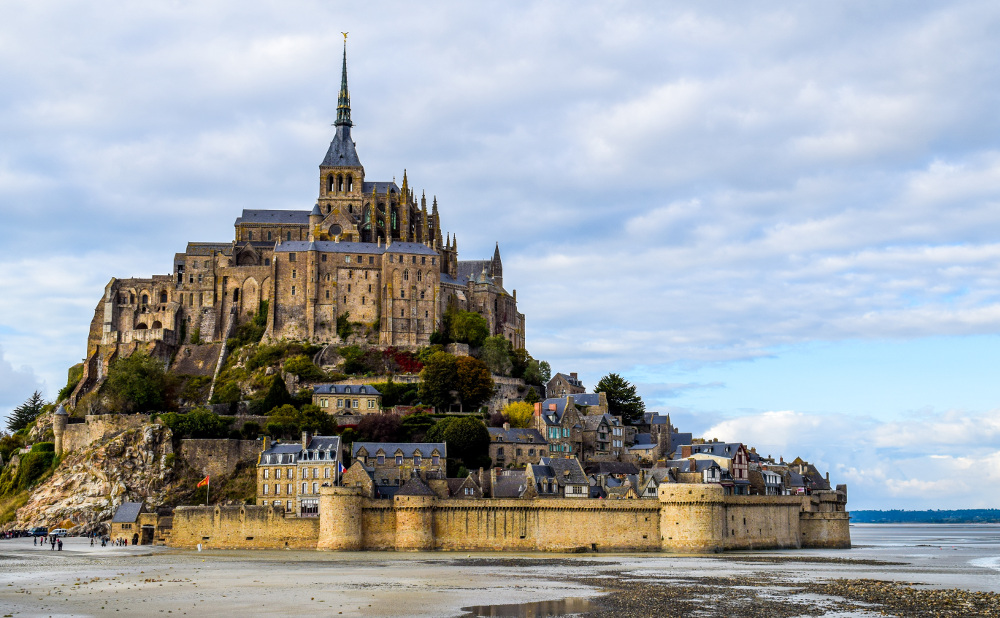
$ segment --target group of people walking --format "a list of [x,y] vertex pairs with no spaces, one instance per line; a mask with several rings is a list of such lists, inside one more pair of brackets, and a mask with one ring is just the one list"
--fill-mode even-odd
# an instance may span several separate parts
[[36,546],[38,545],[45,546],[47,541],[50,546],[50,550],[55,550],[62,551],[63,547],[63,543],[62,539],[55,536],[54,534],[48,537],[33,537],[33,541]]

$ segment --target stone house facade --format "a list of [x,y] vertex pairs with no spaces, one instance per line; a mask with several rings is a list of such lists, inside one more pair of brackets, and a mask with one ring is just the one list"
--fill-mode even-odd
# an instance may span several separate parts
[[265,436],[257,465],[257,504],[281,507],[287,513],[302,517],[313,517],[318,516],[320,486],[338,486],[342,471],[340,436],[311,436],[307,432],[303,432],[301,441],[297,443],[272,442]]
[[369,470],[376,486],[403,486],[413,475],[418,475],[425,479],[438,478],[446,478],[447,447],[445,443],[387,443],[355,442],[352,446],[352,460]]
[[507,468],[521,468],[529,464],[536,464],[544,456],[548,456],[548,444],[540,432],[534,428],[511,428],[509,423],[504,423],[502,427],[492,427],[488,428],[490,438],[489,453],[494,467]]
[[576,371],[568,374],[557,373],[545,384],[545,396],[548,398],[562,398],[568,395],[572,395],[585,393],[586,389],[580,380]]
[[589,480],[579,460],[575,458],[546,458],[541,459],[539,464],[530,465],[525,469],[526,481],[534,486],[539,498],[558,498],[585,499],[590,497]]
[[375,387],[368,385],[331,384],[320,384],[313,387],[312,403],[330,415],[360,415],[377,413],[381,412],[381,394]]

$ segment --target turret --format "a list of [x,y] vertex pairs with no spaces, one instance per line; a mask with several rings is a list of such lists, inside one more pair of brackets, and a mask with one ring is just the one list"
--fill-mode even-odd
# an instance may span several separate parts
[[316,203],[309,215],[309,221],[308,240],[313,241],[317,227],[321,224],[323,217],[318,203]]
[[56,455],[61,457],[64,453],[64,435],[68,422],[68,414],[61,403],[53,415],[54,448]]

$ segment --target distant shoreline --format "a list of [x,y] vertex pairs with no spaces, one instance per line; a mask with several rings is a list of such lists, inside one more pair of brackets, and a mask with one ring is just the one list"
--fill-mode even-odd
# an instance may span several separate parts
[[1000,509],[960,509],[958,510],[856,510],[851,512],[851,523],[883,524],[1000,524]]

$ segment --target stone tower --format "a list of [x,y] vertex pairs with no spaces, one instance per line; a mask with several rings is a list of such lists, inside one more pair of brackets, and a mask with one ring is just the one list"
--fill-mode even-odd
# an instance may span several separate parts
[[53,419],[54,447],[56,455],[61,457],[64,453],[64,444],[63,440],[68,421],[68,415],[63,405],[60,404],[54,414]]

